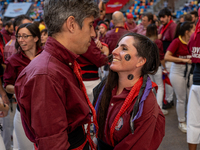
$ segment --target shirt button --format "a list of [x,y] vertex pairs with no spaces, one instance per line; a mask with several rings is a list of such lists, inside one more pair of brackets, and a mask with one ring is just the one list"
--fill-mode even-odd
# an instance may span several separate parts
[[73,63],[69,63],[70,67],[72,64]]
[[115,104],[111,103],[111,107],[112,106]]

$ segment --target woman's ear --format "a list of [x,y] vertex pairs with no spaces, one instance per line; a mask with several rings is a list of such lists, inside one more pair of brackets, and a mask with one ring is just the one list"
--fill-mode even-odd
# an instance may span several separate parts
[[34,38],[34,42],[36,43],[39,39],[37,36],[35,37]]
[[140,57],[139,56],[138,63],[137,62],[136,67],[142,67],[146,62],[146,58]]

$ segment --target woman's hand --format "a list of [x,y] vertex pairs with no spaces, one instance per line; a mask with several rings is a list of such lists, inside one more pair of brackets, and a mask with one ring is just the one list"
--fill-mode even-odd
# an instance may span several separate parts
[[192,63],[191,59],[183,59],[184,64],[185,63],[192,64]]
[[96,41],[95,39],[96,46],[101,50],[103,46],[102,46],[101,42],[97,39]]
[[8,105],[3,102],[2,98],[0,98],[0,117],[4,117],[8,115],[9,107]]

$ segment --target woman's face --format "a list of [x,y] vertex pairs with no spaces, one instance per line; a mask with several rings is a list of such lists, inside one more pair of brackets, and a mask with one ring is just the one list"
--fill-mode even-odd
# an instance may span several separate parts
[[112,55],[113,53],[113,60],[109,68],[115,72],[134,72],[135,70],[138,66],[139,60],[140,62],[141,57],[138,56],[137,50],[133,45],[135,42],[134,38],[131,36],[126,36],[118,43],[118,47],[117,48],[113,50]]
[[193,27],[188,33],[188,37],[192,37],[191,36],[195,31],[195,25],[193,23]]
[[104,35],[106,32],[106,28],[102,26],[99,26],[99,30],[102,35]]
[[17,36],[17,40],[19,44],[23,51],[28,51],[34,48],[36,48],[36,42],[38,41],[38,37],[33,37],[29,30],[25,27],[23,28],[22,28],[18,31]]
[[48,36],[48,34],[44,32],[41,34],[41,43],[44,44],[46,43]]

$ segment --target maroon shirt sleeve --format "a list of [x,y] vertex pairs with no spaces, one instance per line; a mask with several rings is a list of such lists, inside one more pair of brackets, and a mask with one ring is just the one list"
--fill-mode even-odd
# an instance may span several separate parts
[[68,134],[66,130],[68,126],[68,122],[66,114],[66,110],[65,106],[63,102],[65,97],[65,92],[62,86],[53,78],[47,75],[37,75],[27,82],[26,83],[25,76],[26,75],[19,77],[16,83],[15,90],[18,99],[20,99],[20,102],[23,102],[23,105],[19,105],[25,131],[26,135],[31,139],[30,136],[26,130],[27,125],[31,127],[31,132],[37,136],[35,138],[40,150],[48,150],[52,149],[56,150],[67,150],[70,145],[68,141]]
[[15,85],[15,81],[17,77],[17,72],[16,72],[14,67],[8,58],[5,62],[6,66],[6,69],[5,69],[3,77],[4,81],[4,87],[5,87],[10,84],[13,85]]
[[100,67],[106,64],[108,60],[108,57],[106,55],[102,54],[99,48],[97,48],[95,43],[92,39],[91,44],[88,49],[86,53],[82,54],[81,57],[79,57],[77,61],[84,64],[84,61],[86,64],[88,60],[91,64],[93,64],[98,67]]
[[179,44],[178,40],[180,39],[177,38],[175,39],[174,39],[167,49],[167,51],[169,51],[173,53],[173,54],[178,50]]

